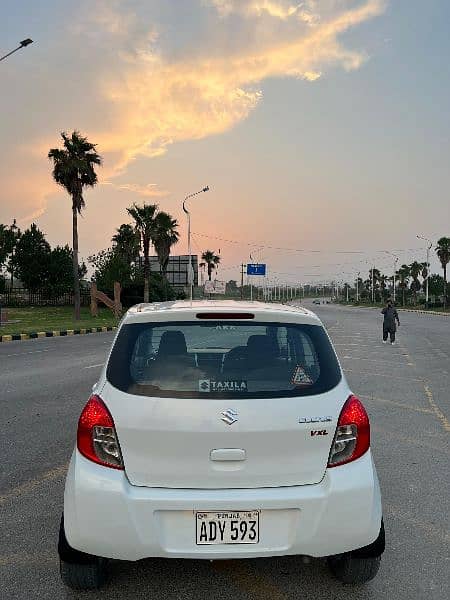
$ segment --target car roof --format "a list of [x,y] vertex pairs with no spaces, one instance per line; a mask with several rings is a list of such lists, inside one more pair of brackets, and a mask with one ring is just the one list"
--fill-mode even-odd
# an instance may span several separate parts
[[191,301],[179,301],[148,303],[138,304],[130,308],[124,317],[124,322],[136,322],[172,320],[188,320],[193,319],[198,312],[219,313],[235,313],[250,312],[260,319],[266,321],[270,320],[287,322],[291,321],[315,324],[320,324],[319,318],[312,312],[303,307],[277,303],[267,303],[255,301],[223,300],[195,300]]

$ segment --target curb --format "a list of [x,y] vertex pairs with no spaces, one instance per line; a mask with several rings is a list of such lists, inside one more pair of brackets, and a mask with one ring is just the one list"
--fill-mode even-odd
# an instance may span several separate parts
[[[426,310],[409,309],[398,307],[396,307],[398,312],[407,312],[412,313],[429,315],[436,316],[441,316],[450,317],[450,312],[442,312]],[[344,304],[340,306],[344,306],[348,308],[378,310],[382,308],[382,307],[367,306]]]
[[77,335],[114,331],[118,328],[115,326],[105,326],[101,327],[84,328],[73,330],[59,330],[36,332],[0,335],[0,342],[21,341],[40,338],[61,337]]

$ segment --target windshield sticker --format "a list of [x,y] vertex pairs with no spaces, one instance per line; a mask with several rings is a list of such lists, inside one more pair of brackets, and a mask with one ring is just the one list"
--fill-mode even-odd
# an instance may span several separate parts
[[219,392],[247,392],[248,390],[247,382],[244,380],[221,380],[199,379],[199,391],[204,393]]
[[292,385],[299,386],[308,386],[314,383],[312,379],[301,365],[297,365],[294,371],[291,381]]

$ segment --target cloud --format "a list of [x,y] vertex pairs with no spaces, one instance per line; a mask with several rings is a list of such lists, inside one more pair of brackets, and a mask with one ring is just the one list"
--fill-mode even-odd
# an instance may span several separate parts
[[[164,153],[171,144],[177,141],[199,139],[227,131],[246,118],[262,98],[261,85],[269,78],[292,76],[308,81],[317,80],[326,68],[337,66],[350,70],[358,68],[366,59],[364,53],[346,49],[338,40],[339,35],[382,12],[384,4],[381,0],[368,0],[345,10],[349,2],[325,2],[328,9],[313,28],[306,24],[299,26],[297,14],[305,3],[295,6],[285,3],[260,0],[248,3],[239,3],[234,0],[214,0],[214,6],[224,14],[246,7],[246,27],[250,29],[256,25],[247,18],[248,11],[258,14],[262,11],[285,20],[297,19],[293,30],[291,24],[285,32],[267,32],[267,43],[238,45],[237,50],[210,53],[207,48],[197,49],[191,58],[187,48],[186,57],[170,61],[152,46],[146,50],[141,45],[134,53],[123,55],[120,70],[101,75],[100,92],[107,107],[112,111],[115,128],[106,130],[99,129],[94,133],[99,146],[113,157],[117,172],[122,172],[135,157],[142,155],[150,157]],[[321,2],[307,3],[318,12]],[[342,8],[332,11],[329,7],[334,4]]]
[[100,185],[107,185],[112,187],[117,190],[122,191],[131,192],[137,195],[146,197],[157,198],[165,197],[169,195],[169,192],[166,190],[160,190],[155,183],[145,185],[141,185],[133,183],[129,183],[117,184],[113,182],[107,181],[103,181]]
[[[115,183],[114,178],[125,173],[132,161],[141,156],[152,158],[164,154],[172,144],[187,140],[197,140],[228,131],[245,120],[262,100],[264,81],[291,76],[310,83],[324,76],[330,68],[357,69],[367,58],[364,53],[346,48],[339,37],[354,27],[381,14],[385,5],[383,0],[309,0],[299,3],[287,0],[200,0],[192,5],[192,22],[181,44],[179,40],[184,24],[176,10],[171,10],[166,1],[118,0],[91,2],[82,0],[76,12],[67,14],[67,22],[59,26],[61,61],[58,71],[55,49],[49,48],[55,71],[45,76],[59,83],[51,92],[43,71],[37,74],[33,91],[45,108],[33,123],[33,135],[24,127],[22,136],[27,139],[27,150],[20,149],[20,159],[12,150],[9,160],[1,165],[3,206],[16,210],[20,205],[22,218],[44,212],[49,195],[57,190],[50,177],[50,165],[45,157],[49,147],[59,145],[58,131],[77,127],[93,141],[104,158],[101,178],[110,185],[146,197],[161,197],[168,193],[153,184],[145,186]],[[17,131],[12,127],[10,143],[19,147]],[[36,125],[41,118],[42,130]],[[10,218],[2,213],[0,220]]]

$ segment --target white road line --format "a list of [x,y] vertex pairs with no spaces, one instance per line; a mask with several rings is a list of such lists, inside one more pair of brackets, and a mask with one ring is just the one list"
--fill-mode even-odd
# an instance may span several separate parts
[[2,355],[6,357],[19,356],[28,355],[38,353],[48,352],[51,350],[49,349],[41,349],[43,350],[38,350],[27,352],[26,352],[17,353]]
[[89,366],[85,366],[84,369],[88,369],[100,367],[103,367],[104,363],[100,363],[102,364],[91,365]]

